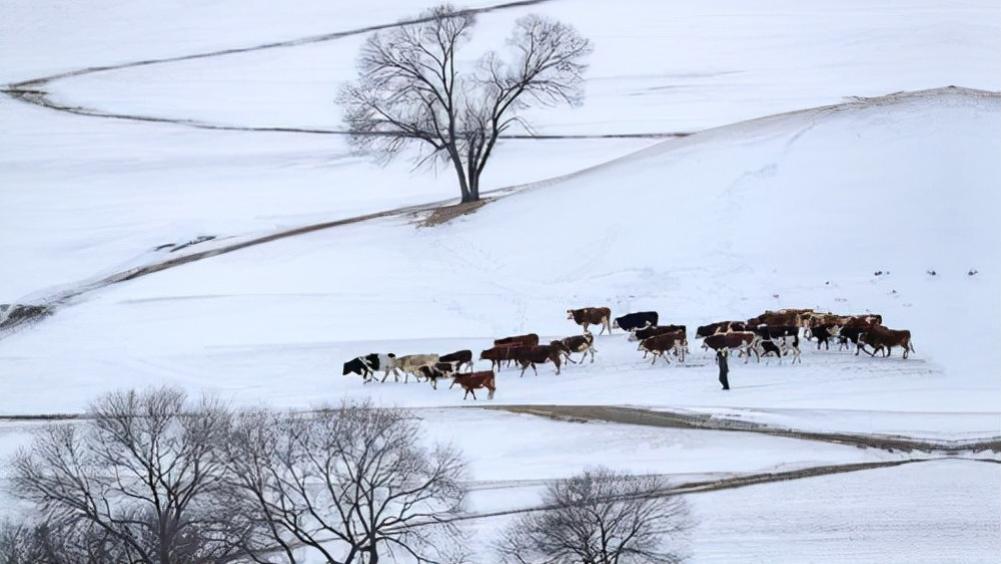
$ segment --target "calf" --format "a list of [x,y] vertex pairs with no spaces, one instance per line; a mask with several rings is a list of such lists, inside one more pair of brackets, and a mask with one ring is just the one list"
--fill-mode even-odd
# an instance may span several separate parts
[[639,341],[654,336],[667,333],[671,333],[679,331],[687,335],[687,330],[685,325],[668,325],[658,326],[660,325],[633,330],[628,338],[629,341]]
[[570,362],[574,362],[570,357],[570,353],[582,353],[581,362],[590,354],[592,364],[594,361],[594,356],[597,351],[593,346],[593,336],[590,332],[586,332],[582,335],[578,336],[573,336],[562,339],[562,344],[566,350],[566,359]]
[[[880,325],[873,325],[867,329],[860,335],[858,348],[873,356],[881,350],[885,351],[884,357],[891,356],[893,347],[898,346],[903,348],[903,358],[907,360],[909,352],[915,352],[911,340],[911,334],[909,330],[892,330]],[[873,348],[873,352],[865,351],[865,345],[869,345]]]
[[724,333],[711,335],[705,338],[703,342],[703,349],[712,348],[715,352],[723,349],[730,350],[738,350],[739,356],[748,355],[745,359],[745,363],[749,361],[751,352],[758,352],[753,347],[758,337],[755,333],[747,331]]
[[652,355],[653,359],[651,364],[655,364],[658,357],[662,358],[669,364],[671,363],[664,353],[673,352],[678,356],[681,362],[684,362],[685,354],[687,343],[684,333],[679,332],[668,333],[652,336],[640,342],[637,349],[644,351],[644,356],[648,353]]
[[657,312],[653,311],[631,313],[614,319],[612,326],[614,328],[620,328],[626,331],[631,331],[645,327],[656,326],[658,322],[659,316]]
[[397,366],[404,372],[405,378],[405,383],[407,383],[410,374],[413,374],[418,381],[421,375],[420,370],[421,366],[433,365],[439,361],[439,354],[416,354],[414,355],[408,355],[397,358]]
[[567,319],[571,319],[577,324],[583,327],[583,331],[587,331],[590,325],[602,325],[599,335],[606,331],[611,334],[610,318],[611,314],[611,310],[606,307],[588,307],[579,309],[571,309],[567,310]]
[[766,357],[771,354],[774,354],[779,360],[781,365],[783,353],[779,346],[769,339],[760,339],[757,344],[758,351],[757,352],[758,359],[760,362],[760,357]]
[[563,345],[560,341],[555,341],[548,345],[521,348],[516,351],[514,360],[522,366],[520,377],[522,377],[530,365],[537,376],[536,364],[543,364],[550,360],[555,366],[557,375],[560,373]]
[[437,380],[443,378],[450,377],[454,375],[456,371],[454,363],[448,362],[438,362],[431,365],[426,365],[420,366],[418,370],[421,375],[431,382],[433,389],[437,389]]
[[456,352],[444,355],[439,358],[439,362],[448,363],[453,363],[455,371],[461,371],[463,366],[464,365],[468,365],[469,370],[472,371],[473,367],[471,350],[461,350]]
[[480,371],[478,372],[464,373],[455,375],[453,384],[457,383],[466,391],[463,397],[464,401],[470,393],[476,401],[475,391],[473,390],[484,388],[488,390],[488,399],[492,400],[495,392],[495,375],[493,371]]
[[530,333],[530,334],[511,336],[494,340],[494,346],[513,346],[517,345],[526,346],[537,346],[539,342],[539,336],[534,333]]

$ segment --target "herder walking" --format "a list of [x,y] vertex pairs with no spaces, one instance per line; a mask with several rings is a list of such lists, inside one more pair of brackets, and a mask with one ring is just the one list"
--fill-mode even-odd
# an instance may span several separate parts
[[719,367],[719,379],[723,390],[728,390],[730,389],[728,381],[728,366],[727,355],[725,349],[717,350],[716,361]]

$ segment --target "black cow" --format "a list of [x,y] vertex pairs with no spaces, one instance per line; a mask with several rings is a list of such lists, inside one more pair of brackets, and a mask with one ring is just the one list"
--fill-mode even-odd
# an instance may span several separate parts
[[658,312],[653,311],[631,313],[614,319],[613,323],[613,327],[622,329],[628,331],[645,327],[657,325],[659,318]]
[[835,336],[834,326],[826,324],[811,327],[810,332],[817,340],[817,350],[820,350],[822,343],[826,350],[829,350],[829,342],[831,338]]
[[472,350],[461,350],[456,352],[444,355],[439,358],[439,362],[446,363],[453,363],[455,371],[461,371],[463,366],[464,365],[468,365],[470,372],[473,368],[472,357]]
[[850,350],[850,343],[856,345],[858,353],[858,347],[861,335],[869,328],[865,326],[847,326],[842,328],[838,336],[839,344],[839,350],[845,349]]

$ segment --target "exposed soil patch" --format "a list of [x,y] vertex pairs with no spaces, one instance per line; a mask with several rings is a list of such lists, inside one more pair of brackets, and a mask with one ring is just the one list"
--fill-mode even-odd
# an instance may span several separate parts
[[43,305],[21,304],[0,304],[0,333],[30,323],[35,322],[51,314],[52,310],[49,306]]
[[444,224],[455,218],[474,213],[493,199],[490,198],[481,198],[480,200],[435,208],[417,223],[419,227],[432,227]]

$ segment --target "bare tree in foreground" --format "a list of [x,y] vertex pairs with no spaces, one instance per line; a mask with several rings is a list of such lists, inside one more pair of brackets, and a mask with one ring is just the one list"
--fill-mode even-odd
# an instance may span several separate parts
[[507,43],[513,52],[509,62],[492,50],[483,56],[474,70],[459,69],[460,50],[470,39],[475,21],[471,11],[458,11],[447,3],[421,15],[428,20],[371,35],[361,50],[358,81],[343,88],[338,99],[345,106],[345,120],[354,133],[350,141],[363,152],[375,155],[385,162],[413,143],[421,148],[417,164],[440,162],[455,169],[463,203],[480,199],[480,179],[500,135],[516,124],[529,128],[519,113],[531,105],[579,104],[583,95],[584,58],[592,51],[591,43],[566,24],[533,15],[519,19]]
[[[372,408],[366,405],[345,405],[338,409],[300,415],[248,412],[239,415],[226,445],[229,489],[227,513],[248,516],[252,531],[244,536],[250,544],[247,553],[257,562],[286,562],[290,564],[319,557],[328,562],[341,564],[360,563],[375,564],[388,554],[396,562],[445,562],[455,557],[459,529],[444,520],[460,508],[466,491],[461,483],[465,465],[456,451],[443,447],[424,449],[419,424],[404,411]],[[263,552],[252,548],[266,544],[280,550]],[[306,555],[297,556],[296,547],[306,547]]]
[[524,514],[506,529],[495,548],[504,562],[523,564],[610,564],[655,563],[670,564],[681,562],[683,558],[670,544],[671,538],[690,526],[687,507],[682,498],[650,495],[664,491],[667,484],[663,479],[653,476],[636,477],[617,473],[606,469],[597,469],[550,485],[544,495],[543,505],[552,509]]
[[208,401],[190,407],[183,392],[166,388],[144,392],[125,392],[106,395],[91,405],[92,419],[80,424],[56,424],[45,428],[30,448],[18,452],[13,463],[12,481],[14,494],[33,503],[44,520],[35,527],[6,531],[12,543],[46,554],[45,562],[120,562],[170,564],[221,562],[233,551],[215,533],[217,518],[208,500],[220,483],[220,462],[213,452],[229,421],[226,411]]

